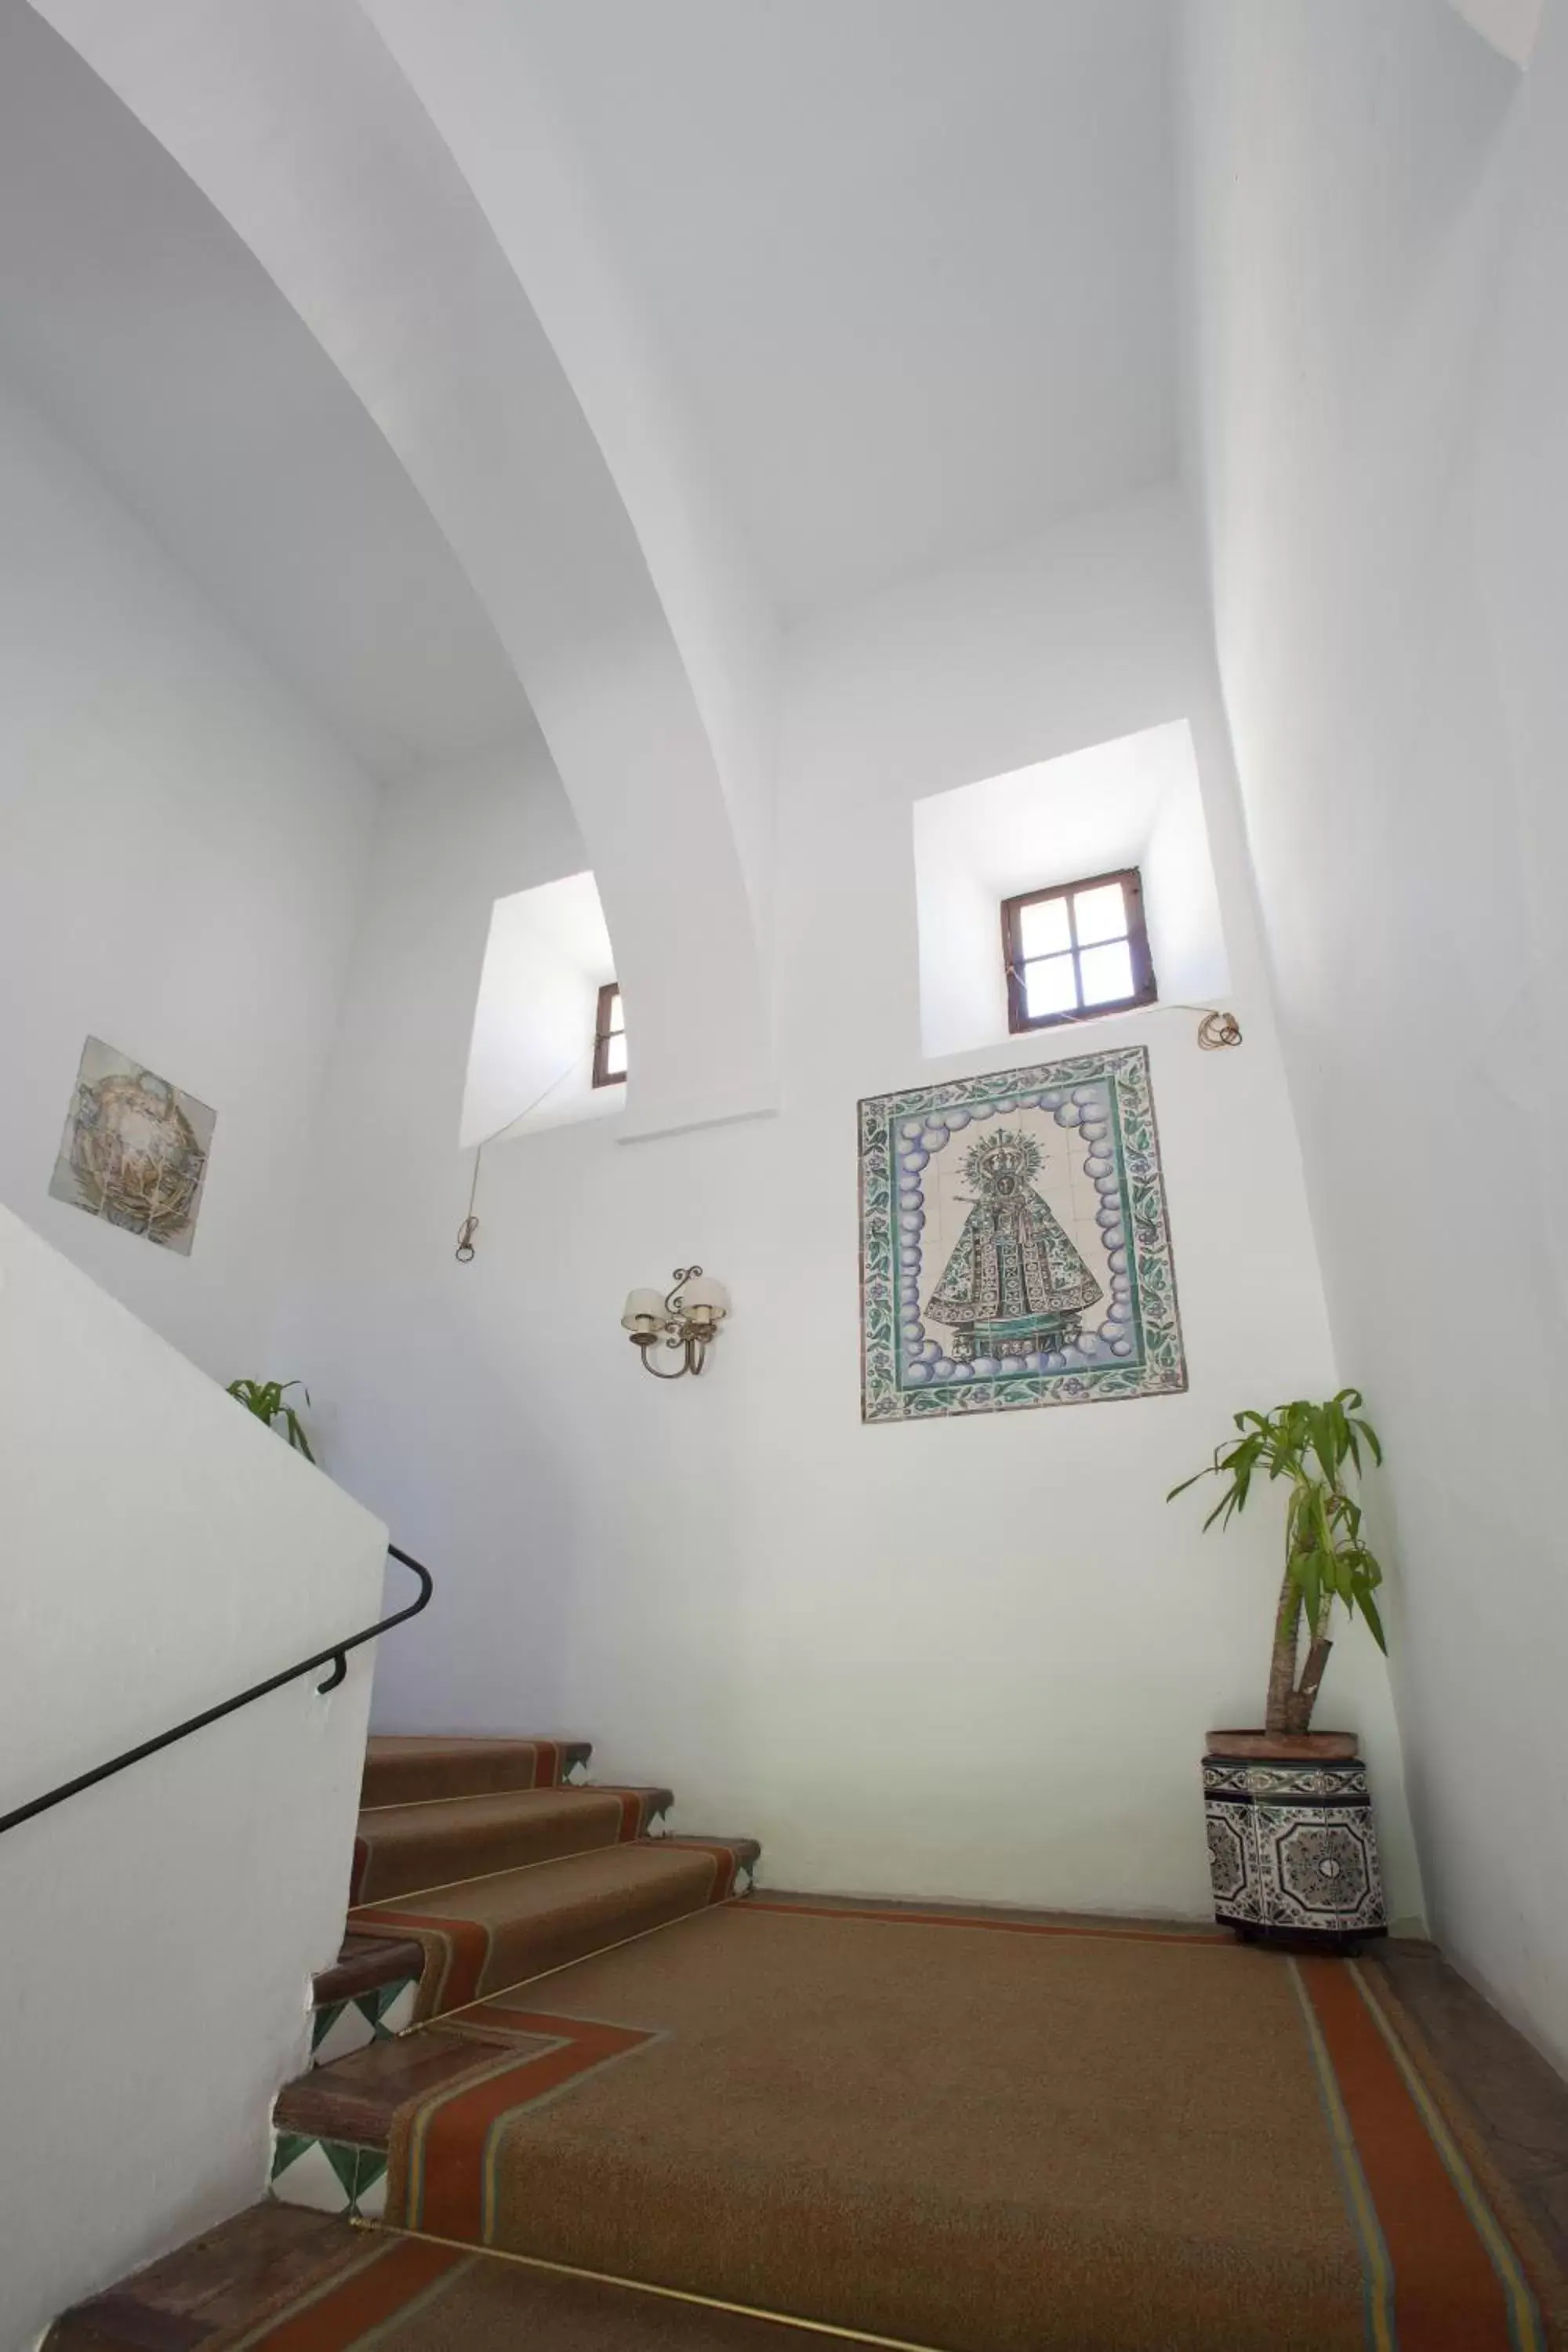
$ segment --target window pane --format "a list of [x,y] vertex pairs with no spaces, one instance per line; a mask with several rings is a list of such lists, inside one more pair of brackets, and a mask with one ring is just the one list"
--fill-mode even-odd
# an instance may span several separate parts
[[1085,1005],[1102,1004],[1130,998],[1135,993],[1131,950],[1125,940],[1098,946],[1084,950],[1079,959]]
[[1066,951],[1071,945],[1066,899],[1058,898],[1024,906],[1018,909],[1018,931],[1023,958],[1029,959]]
[[1125,938],[1129,929],[1123,887],[1119,881],[1074,894],[1073,908],[1079,946]]
[[1074,976],[1074,961],[1071,953],[1025,965],[1026,997],[1028,1018],[1034,1019],[1068,1011],[1077,1011],[1079,1003]]
[[604,1066],[607,1076],[624,1075],[627,1067],[625,1034],[618,1032],[606,1038]]
[[610,1034],[619,1034],[624,1028],[624,1013],[621,996],[618,988],[607,1004],[607,1029]]

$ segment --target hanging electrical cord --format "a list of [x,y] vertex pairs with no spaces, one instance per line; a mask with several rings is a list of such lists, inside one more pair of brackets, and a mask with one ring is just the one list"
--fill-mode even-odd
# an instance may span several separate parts
[[480,1224],[476,1210],[477,1193],[484,1150],[511,1130],[541,1106],[593,1055],[593,1045],[563,1068],[545,1088],[515,1115],[481,1139],[476,1147],[468,1212],[460,1223],[455,1255],[458,1263],[469,1264],[476,1255],[475,1238]]

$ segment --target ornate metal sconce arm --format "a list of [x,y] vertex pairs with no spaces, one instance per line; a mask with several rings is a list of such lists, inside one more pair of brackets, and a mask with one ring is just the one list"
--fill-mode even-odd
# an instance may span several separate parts
[[[703,1275],[701,1265],[675,1269],[672,1287],[663,1297],[661,1313],[653,1312],[654,1293],[632,1293],[622,1320],[647,1373],[665,1381],[702,1373],[709,1347],[729,1305],[721,1285],[706,1285],[705,1293],[689,1309],[681,1297],[686,1286]],[[679,1353],[681,1360],[676,1369],[660,1370],[653,1354],[661,1346]]]

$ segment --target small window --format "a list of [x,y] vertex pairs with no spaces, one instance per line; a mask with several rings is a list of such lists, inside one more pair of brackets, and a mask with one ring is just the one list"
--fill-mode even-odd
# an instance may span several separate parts
[[625,1083],[626,1075],[626,1055],[621,992],[618,983],[612,981],[600,987],[597,1003],[593,1074],[593,1087],[597,1087]]
[[1154,1002],[1157,992],[1144,924],[1141,878],[1137,869],[1127,869],[1005,899],[1001,909],[1011,1032],[1018,1033]]

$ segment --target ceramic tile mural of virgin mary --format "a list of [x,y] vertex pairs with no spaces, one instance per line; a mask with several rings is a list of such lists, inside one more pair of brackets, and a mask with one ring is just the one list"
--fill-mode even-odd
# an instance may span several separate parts
[[872,1422],[1178,1391],[1187,1384],[1146,1050],[1137,1046],[863,1100],[860,1110],[863,1417]]

